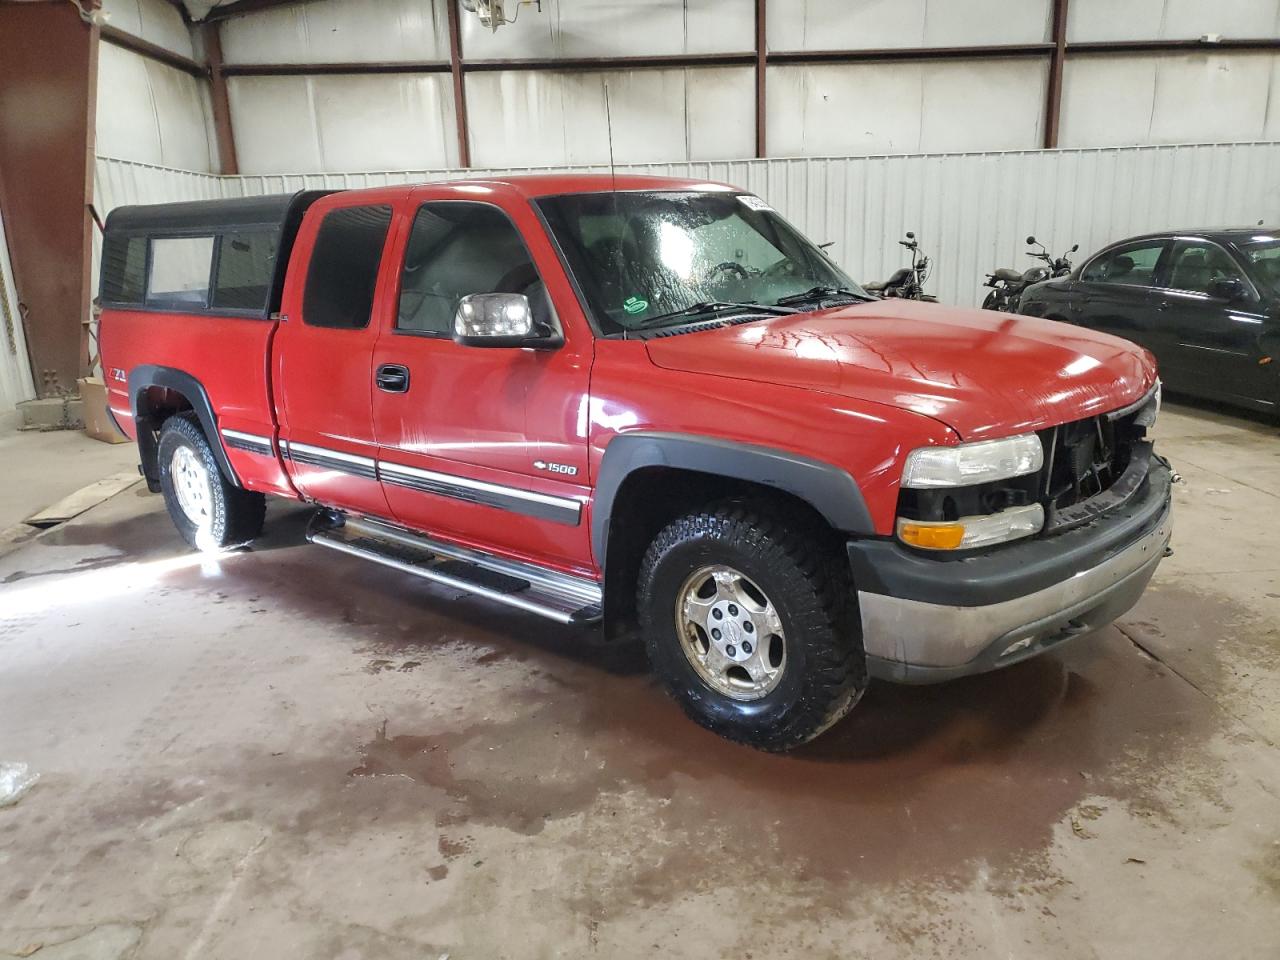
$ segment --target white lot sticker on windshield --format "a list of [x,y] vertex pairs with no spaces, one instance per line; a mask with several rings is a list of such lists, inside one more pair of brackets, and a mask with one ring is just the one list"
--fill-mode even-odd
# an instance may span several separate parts
[[751,195],[738,195],[739,201],[752,210],[759,211],[768,211],[771,209],[768,204],[758,197]]

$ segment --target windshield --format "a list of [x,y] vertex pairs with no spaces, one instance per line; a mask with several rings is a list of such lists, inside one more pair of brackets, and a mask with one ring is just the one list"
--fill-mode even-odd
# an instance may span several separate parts
[[821,287],[870,298],[840,268],[757,197],[724,193],[668,192],[611,192],[558,196],[537,201],[571,268],[603,335],[694,320],[701,311],[689,309],[702,304],[757,304],[773,307],[779,300]]
[[1251,272],[1255,278],[1276,292],[1280,292],[1280,235],[1259,234],[1236,244],[1251,267]]

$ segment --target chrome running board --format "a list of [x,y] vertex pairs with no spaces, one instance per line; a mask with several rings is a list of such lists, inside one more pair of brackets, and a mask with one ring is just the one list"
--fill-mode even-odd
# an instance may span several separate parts
[[568,624],[596,623],[602,618],[602,588],[598,582],[487,554],[470,548],[443,543],[384,522],[321,511],[308,526],[307,539],[312,543],[387,566],[396,570]]

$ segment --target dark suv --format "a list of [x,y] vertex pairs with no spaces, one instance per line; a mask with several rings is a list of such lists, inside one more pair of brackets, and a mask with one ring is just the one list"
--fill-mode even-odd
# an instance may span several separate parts
[[1280,364],[1272,361],[1280,351],[1280,232],[1254,227],[1236,229],[1176,231],[1135,237],[1108,246],[1084,262],[1071,276],[1036,284],[1024,294],[1019,312],[1054,319],[1126,337],[1154,353],[1166,388],[1264,411],[1280,411]]

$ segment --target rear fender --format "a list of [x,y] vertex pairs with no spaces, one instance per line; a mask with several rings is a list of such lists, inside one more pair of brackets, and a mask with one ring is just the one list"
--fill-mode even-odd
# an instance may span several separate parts
[[144,476],[152,492],[159,491],[159,475],[157,459],[157,437],[165,409],[164,403],[155,403],[156,387],[165,391],[160,397],[175,394],[184,399],[196,416],[225,477],[236,487],[243,486],[227,456],[218,430],[216,412],[205,388],[194,376],[175,368],[153,365],[140,365],[131,370],[128,377],[128,390]]

